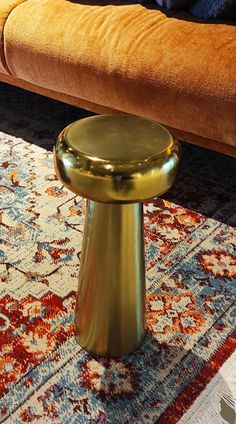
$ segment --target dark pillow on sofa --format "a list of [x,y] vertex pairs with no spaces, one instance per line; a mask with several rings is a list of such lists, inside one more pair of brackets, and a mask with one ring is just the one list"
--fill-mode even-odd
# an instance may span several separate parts
[[139,0],[139,2],[144,4],[151,3],[155,3],[161,8],[165,10],[173,9],[182,8],[188,9],[193,15],[197,17],[206,19],[219,18],[228,18],[234,19],[236,16],[236,0]]
[[152,3],[157,3],[157,5],[161,8],[165,10],[170,10],[168,9],[176,8],[177,9],[186,7],[189,2],[189,0],[139,0],[139,3],[145,4]]
[[156,3],[162,8],[168,10],[172,8],[182,8],[186,6],[189,2],[189,0],[156,0]]
[[236,15],[236,0],[197,0],[191,1],[189,7],[190,11],[194,16],[206,19],[218,18],[219,17],[231,18],[233,19]]
[[146,4],[151,3],[157,3],[160,8],[165,10],[174,9],[180,9],[186,6],[189,2],[189,0],[139,0],[138,3]]

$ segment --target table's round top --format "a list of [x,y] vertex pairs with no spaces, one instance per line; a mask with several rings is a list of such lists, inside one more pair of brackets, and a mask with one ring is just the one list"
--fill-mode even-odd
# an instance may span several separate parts
[[112,203],[127,203],[144,200],[164,192],[171,186],[176,172],[179,159],[179,149],[178,144],[167,130],[158,123],[138,117],[127,115],[105,115],[101,116],[94,116],[77,121],[65,128],[59,136],[55,147],[54,156],[56,172],[61,181],[74,192],[93,200]]
[[133,116],[117,115],[104,115],[102,116],[94,116],[77,121],[68,128],[65,134],[65,138],[68,144],[73,150],[78,152],[83,155],[88,156],[115,163],[124,163],[126,164],[148,160],[166,150],[172,143],[172,135],[163,127],[154,122],[141,118]]

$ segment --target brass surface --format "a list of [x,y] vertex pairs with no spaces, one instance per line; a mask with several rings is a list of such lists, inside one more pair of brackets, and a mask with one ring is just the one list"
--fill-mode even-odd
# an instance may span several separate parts
[[125,203],[140,202],[165,192],[171,187],[175,177],[179,160],[179,146],[166,129],[156,123],[142,118],[124,115],[106,115],[104,116],[94,116],[77,121],[64,129],[58,138],[55,148],[55,167],[64,185],[85,198],[105,203]]
[[75,316],[75,335],[81,346],[89,352],[109,357],[124,355],[136,350],[143,340],[145,332],[145,274],[143,244],[143,206],[139,203],[124,205],[104,204],[88,200],[86,214],[79,278],[79,282]]
[[91,353],[104,356],[121,356],[134,351],[141,343],[145,334],[145,277],[143,231],[143,210],[142,201],[167,191],[174,181],[180,156],[179,144],[172,138],[169,132],[157,123],[133,116],[113,115],[88,117],[72,124],[63,130],[59,136],[54,151],[54,162],[57,175],[64,185],[74,192],[89,199],[87,205],[75,316],[75,335],[81,346]]

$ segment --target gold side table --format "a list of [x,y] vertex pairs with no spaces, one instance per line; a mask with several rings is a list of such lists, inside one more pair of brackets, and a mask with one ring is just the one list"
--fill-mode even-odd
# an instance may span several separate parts
[[139,117],[124,115],[106,115],[90,117],[74,122],[63,130],[59,136],[54,151],[54,162],[57,175],[64,185],[74,192],[88,199],[85,221],[75,316],[75,337],[83,348],[93,354],[111,357],[125,355],[137,349],[144,339],[145,331],[145,270],[143,228],[143,201],[166,192],[171,186],[176,175],[180,154],[179,145],[167,130],[157,123]]

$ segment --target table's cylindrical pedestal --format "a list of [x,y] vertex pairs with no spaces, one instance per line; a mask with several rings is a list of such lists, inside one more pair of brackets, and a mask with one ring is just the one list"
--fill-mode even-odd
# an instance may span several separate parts
[[106,204],[88,200],[86,213],[83,244],[82,248],[75,318],[75,336],[81,346],[91,353],[106,356],[118,356],[127,354],[137,349],[143,340],[145,332],[145,275],[143,229],[143,207],[142,203],[124,204]]

